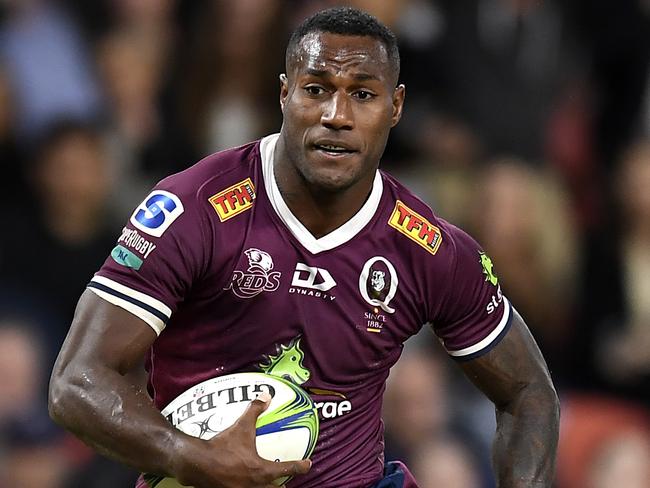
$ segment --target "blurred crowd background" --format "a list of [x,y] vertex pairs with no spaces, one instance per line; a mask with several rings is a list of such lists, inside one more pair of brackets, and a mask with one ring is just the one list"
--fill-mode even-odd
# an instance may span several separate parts
[[[389,25],[399,37],[407,95],[404,118],[392,134],[382,168],[402,179],[441,215],[471,232],[492,256],[503,290],[526,319],[546,357],[561,398],[563,412],[556,488],[650,488],[650,0],[358,0],[344,3],[368,10]],[[315,10],[343,2],[301,0],[0,0],[0,199],[2,223],[0,238],[0,486],[14,488],[129,487],[136,473],[101,458],[52,424],[46,412],[46,387],[51,366],[69,326],[78,296],[112,248],[126,218],[152,185],[164,175],[184,169],[205,155],[279,130],[278,74],[283,71],[285,43],[296,24]],[[493,406],[468,383],[426,326],[407,346],[402,359],[391,374],[385,400],[386,458],[406,460],[426,488],[494,488],[488,453],[495,426]]]

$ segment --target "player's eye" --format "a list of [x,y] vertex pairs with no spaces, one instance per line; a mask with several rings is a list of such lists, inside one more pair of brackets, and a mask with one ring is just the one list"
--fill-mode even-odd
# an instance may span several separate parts
[[375,96],[374,94],[369,91],[365,90],[358,90],[352,95],[355,97],[360,100],[369,100]]
[[316,85],[309,85],[304,88],[304,89],[308,94],[313,96],[317,96],[323,93],[324,91],[325,90],[321,87]]

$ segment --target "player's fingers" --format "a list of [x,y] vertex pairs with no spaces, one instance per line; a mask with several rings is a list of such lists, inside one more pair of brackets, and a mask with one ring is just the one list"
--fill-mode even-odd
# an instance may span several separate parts
[[273,463],[270,469],[270,475],[275,479],[281,478],[287,476],[292,476],[306,474],[311,469],[312,463],[308,458],[304,460],[295,461],[275,462]]
[[253,432],[253,436],[254,436],[257,417],[267,409],[271,400],[270,394],[263,392],[255,399],[251,401],[244,412],[237,421],[237,423],[245,427],[247,431]]

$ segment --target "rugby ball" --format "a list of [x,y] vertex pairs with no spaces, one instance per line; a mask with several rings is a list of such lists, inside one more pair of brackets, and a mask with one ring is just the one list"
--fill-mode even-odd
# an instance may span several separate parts
[[[248,404],[263,392],[268,392],[272,398],[269,406],[258,418],[256,425],[256,446],[259,456],[265,459],[278,462],[305,459],[309,457],[313,451],[318,437],[319,427],[317,411],[309,395],[299,387],[288,381],[278,377],[262,373],[248,372],[227,375],[210,379],[191,387],[176,398],[161,411],[170,423],[186,434],[203,439],[209,439],[231,426],[244,412]],[[149,488],[179,488],[184,486],[174,479],[151,475],[143,475]],[[282,477],[273,482],[278,486],[287,482],[291,477]]]

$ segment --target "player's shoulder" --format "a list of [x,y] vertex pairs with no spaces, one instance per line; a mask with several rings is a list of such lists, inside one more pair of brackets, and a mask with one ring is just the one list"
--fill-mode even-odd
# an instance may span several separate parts
[[185,170],[167,177],[162,180],[150,191],[131,216],[130,223],[138,229],[158,238],[176,221],[174,227],[179,234],[186,234],[196,227],[211,227],[210,209],[214,209],[222,221],[251,206],[255,196],[254,184],[256,163],[259,159],[259,140],[245,145],[211,154]]
[[433,255],[456,256],[459,246],[476,245],[474,239],[464,230],[436,214],[429,204],[425,202],[402,183],[389,174],[382,172],[385,196],[388,201],[391,211],[388,223],[393,228],[409,238],[411,242],[426,250]]

